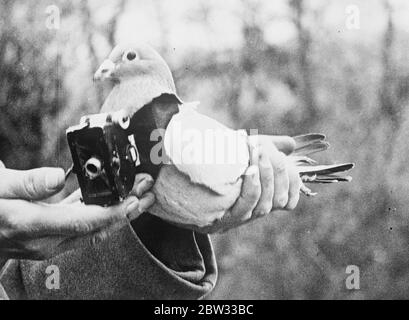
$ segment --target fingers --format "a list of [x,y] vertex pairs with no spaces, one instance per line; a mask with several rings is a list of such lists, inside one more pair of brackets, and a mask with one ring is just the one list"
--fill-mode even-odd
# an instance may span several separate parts
[[287,210],[294,210],[297,206],[300,199],[300,191],[302,186],[302,182],[298,172],[295,167],[290,167],[288,168],[289,180],[289,199],[286,207],[284,208]]
[[[150,190],[153,186],[154,182],[153,178],[150,175],[146,174],[138,174],[135,178],[134,186],[130,194],[135,196],[139,198],[142,198],[144,194]],[[60,202],[62,204],[72,204],[80,201],[80,200],[82,196],[80,188],[73,193],[67,197],[67,198]]]
[[39,220],[41,225],[48,234],[57,234],[74,236],[85,235],[107,227],[120,221],[126,220],[129,214],[132,214],[139,205],[139,201],[136,197],[131,196],[119,204],[108,208],[97,206],[86,206],[82,204],[61,206],[58,214],[55,214],[55,208],[53,206],[49,206],[50,210],[54,211],[54,214],[42,215],[44,218]]
[[[289,165],[285,154],[281,152],[274,146],[265,151],[265,144],[262,143],[259,166],[260,168],[261,190],[262,188],[260,199],[254,211],[253,217],[256,218],[269,213],[274,209],[294,210],[299,202],[300,196],[300,191],[302,184],[298,172],[295,167]],[[278,137],[278,141],[282,141],[290,146],[292,139],[288,140],[287,137]]]
[[250,144],[250,165],[246,172],[244,176],[242,187],[241,194],[232,209],[231,214],[231,218],[239,222],[245,221],[251,218],[252,213],[258,202],[260,198],[261,194],[261,190],[260,173],[258,165],[258,161],[259,155],[258,148]]
[[132,221],[136,219],[142,214],[148,211],[150,207],[154,204],[155,200],[155,195],[151,192],[146,192],[140,199],[138,205],[134,208],[133,208],[131,212],[128,213],[128,218],[131,222]]
[[259,163],[260,174],[261,190],[261,194],[260,199],[256,207],[253,212],[253,218],[258,218],[270,213],[272,209],[273,204],[274,186],[274,172],[269,158],[267,154],[261,152]]
[[289,197],[289,179],[285,155],[277,150],[273,150],[270,156],[270,160],[273,167],[274,175],[274,186],[273,209],[284,209],[287,205]]
[[144,196],[140,199],[139,204],[139,211],[142,213],[144,213],[148,211],[150,207],[154,204],[155,200],[155,196],[152,192],[148,192],[144,194]]
[[277,149],[287,155],[291,154],[295,149],[296,145],[296,143],[294,139],[290,137],[286,136],[268,136],[271,141],[273,142]]
[[252,218],[252,213],[258,202],[261,192],[260,180],[259,175],[259,170],[257,166],[252,166],[248,168],[248,169],[244,177],[242,187],[242,191],[239,197],[231,210],[230,214],[225,216],[222,222],[223,230],[227,230],[238,226]]
[[287,157],[286,155],[290,154],[294,151],[296,144],[293,138],[285,136],[272,136],[271,138],[276,148],[272,148],[272,152],[270,154],[271,161],[274,173],[274,186],[273,209],[279,209],[294,210],[298,203],[300,196],[301,180],[296,169],[288,164]]
[[[138,218],[141,214],[145,212],[153,205],[155,201],[155,197],[153,193],[148,192],[153,186],[154,182],[153,178],[147,174],[138,174],[135,178],[134,189],[130,192],[130,196],[136,196],[139,200],[134,197],[135,199],[131,207],[129,207],[127,215],[129,220],[134,220]],[[79,202],[81,198],[81,190],[77,190],[72,194],[62,201],[60,204],[71,204]]]
[[132,196],[119,204],[108,208],[97,206],[86,206],[82,204],[68,205],[56,204],[58,205],[50,205],[34,203],[18,200],[0,200],[0,216],[2,219],[2,233],[7,234],[8,238],[30,239],[48,236],[57,235],[74,237],[75,236],[84,236],[107,227],[122,220],[127,220],[127,216],[135,211],[139,204],[139,200],[136,197]]
[[273,167],[274,175],[274,186],[273,209],[279,209],[294,210],[299,202],[300,196],[300,191],[302,184],[299,174],[296,168],[288,164],[286,156],[280,152],[273,152],[271,155],[271,162]]
[[155,201],[155,197],[153,193],[147,192],[152,188],[154,184],[154,180],[150,175],[146,174],[138,174],[135,178],[134,186],[130,194],[135,196],[139,198],[138,204],[135,204],[131,210],[128,215],[128,219],[132,221],[138,218],[141,214],[145,212],[153,205]]
[[154,183],[153,179],[150,175],[146,174],[139,174],[135,176],[135,180],[133,189],[130,194],[140,198],[153,187]]
[[55,168],[41,168],[27,171],[3,170],[0,173],[0,197],[7,199],[41,200],[49,197],[61,191],[65,184],[65,174],[63,169]]

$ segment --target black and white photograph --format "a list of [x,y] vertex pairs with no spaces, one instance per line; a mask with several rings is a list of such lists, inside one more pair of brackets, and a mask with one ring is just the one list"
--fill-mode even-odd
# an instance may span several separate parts
[[0,300],[113,300],[152,301],[147,313],[155,319],[230,316],[259,317],[258,300],[409,300],[409,2],[404,0],[170,0],[0,0]]

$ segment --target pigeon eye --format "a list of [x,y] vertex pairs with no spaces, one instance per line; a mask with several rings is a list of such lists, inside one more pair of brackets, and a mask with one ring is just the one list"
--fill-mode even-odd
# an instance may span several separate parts
[[136,53],[131,51],[132,52],[128,52],[126,55],[126,59],[129,61],[131,61],[135,60],[136,56],[137,57]]

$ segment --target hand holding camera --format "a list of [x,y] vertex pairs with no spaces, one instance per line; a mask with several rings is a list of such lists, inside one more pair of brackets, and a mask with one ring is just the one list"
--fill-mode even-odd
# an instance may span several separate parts
[[[46,204],[41,201],[59,192],[65,186],[65,176],[63,170],[54,168],[44,168],[27,171],[18,171],[6,169],[0,161],[0,259],[26,259],[43,260],[71,250],[97,244],[105,239],[113,232],[126,225],[129,219],[134,218],[150,207],[154,201],[154,195],[148,192],[152,185],[152,179],[146,175],[137,175],[129,197],[123,202],[117,205],[106,208],[99,206],[86,206],[79,202],[74,195],[59,204]],[[137,198],[137,194],[141,199]]]

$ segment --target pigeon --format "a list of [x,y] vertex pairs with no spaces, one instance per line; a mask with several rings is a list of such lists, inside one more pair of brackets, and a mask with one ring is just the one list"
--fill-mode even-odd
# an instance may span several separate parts
[[[152,209],[153,213],[160,217],[171,217],[173,223],[192,226],[205,229],[223,218],[231,209],[240,195],[243,179],[249,164],[248,139],[247,132],[242,130],[232,130],[217,121],[198,112],[196,108],[189,104],[180,105],[180,112],[173,116],[166,129],[163,148],[171,164],[163,166],[154,187],[154,191],[157,200]],[[330,145],[323,134],[308,134],[294,138],[296,145],[294,152],[286,157],[287,165],[295,167],[304,183],[326,183],[349,182],[352,178],[343,174],[353,168],[354,164],[350,163],[327,165],[321,165],[309,157],[314,154],[328,149]],[[304,185],[301,191],[308,196],[317,195]],[[270,139],[273,148],[273,142],[270,136],[261,136],[264,141],[263,145],[268,145]]]
[[171,71],[167,64],[157,51],[148,45],[143,43],[125,44],[116,46],[112,51],[107,59],[103,62],[94,75],[94,81],[102,81],[107,80],[111,81],[114,85],[112,90],[106,99],[101,109],[101,113],[111,112],[123,110],[130,116],[134,115],[138,109],[150,103],[156,98],[166,95],[174,96],[177,102],[182,103],[177,95],[175,85]]
[[[125,117],[130,117],[129,134],[134,136],[141,158],[141,172],[149,173],[155,180],[153,191],[156,197],[156,202],[148,212],[174,224],[199,228],[210,226],[230,211],[239,197],[244,175],[249,165],[248,136],[246,131],[231,129],[212,118],[202,114],[197,109],[198,103],[184,103],[178,96],[171,71],[164,59],[149,44],[124,44],[115,47],[109,56],[102,64],[94,75],[94,81],[111,81],[114,87],[102,106],[101,113],[118,112]],[[326,184],[351,181],[351,177],[342,175],[355,166],[351,163],[328,165],[321,165],[309,157],[313,154],[327,150],[329,145],[324,134],[307,134],[294,137],[296,144],[294,152],[287,156],[288,165],[296,167],[304,183],[319,183]],[[317,195],[304,185],[301,191],[308,196]],[[220,142],[228,141],[220,147]]]

